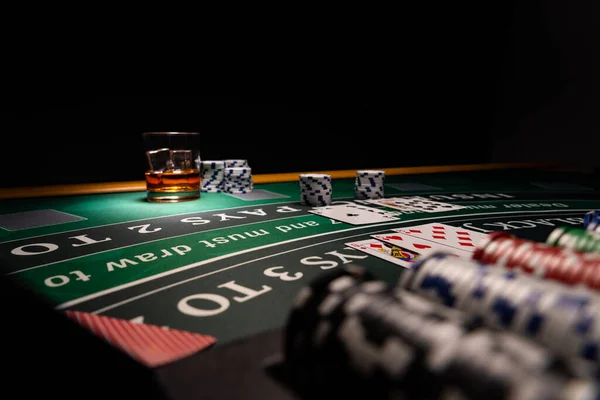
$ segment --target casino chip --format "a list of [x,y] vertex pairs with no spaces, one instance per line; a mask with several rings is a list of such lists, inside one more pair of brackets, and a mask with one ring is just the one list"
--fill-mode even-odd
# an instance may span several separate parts
[[385,171],[371,170],[360,170],[356,172],[355,187],[355,197],[360,200],[373,199],[379,199],[384,197],[384,189]]
[[600,234],[593,231],[579,228],[569,227],[559,227],[552,231],[546,240],[546,244],[562,248],[584,252],[600,253]]
[[332,180],[330,175],[324,174],[299,174],[300,196],[300,201],[302,205],[306,205],[314,207],[318,207],[330,205],[332,201]]
[[226,167],[224,174],[225,181],[224,182],[224,192],[231,194],[243,194],[252,192],[253,188],[253,184],[252,177],[251,168],[247,167]]
[[513,334],[485,329],[478,329],[466,333],[458,340],[447,346],[439,346],[432,351],[431,358],[437,361],[430,367],[435,369],[453,394],[448,398],[473,399],[549,400],[595,398],[599,392],[597,383],[591,378],[580,378],[569,370],[561,368],[561,360],[545,348],[531,341]]
[[[543,345],[511,332],[491,329],[466,323],[466,313],[448,308],[400,288],[394,288],[361,272],[360,268],[355,267],[353,272],[341,270],[320,277],[300,292],[286,328],[285,359],[291,380],[300,384],[307,398],[350,398],[421,399],[511,399],[515,400],[580,399],[597,398],[599,391],[597,384],[586,368],[573,368],[559,356]],[[444,260],[443,254],[428,260]]]
[[491,328],[514,332],[542,343],[561,356],[571,359],[579,358],[596,363],[600,362],[600,297],[596,292],[580,287],[572,287],[558,282],[538,279],[522,271],[476,261],[461,259],[451,254],[433,253],[414,264],[412,268],[402,275],[397,286],[398,290],[407,290],[423,296],[428,299],[465,312],[472,323],[478,323]]
[[249,168],[249,165],[248,160],[243,160],[240,159],[236,160],[225,160],[225,167],[228,168]]
[[348,286],[353,286],[375,279],[372,275],[363,269],[350,264],[343,268],[327,273],[315,279],[307,286],[303,287],[296,297],[295,302],[286,324],[283,342],[283,351],[286,360],[291,369],[291,376],[303,386],[321,385],[323,379],[332,379],[336,377],[318,373],[320,355],[316,351],[315,340],[321,319],[319,308],[324,299],[333,293],[341,291]]
[[[393,296],[390,287],[383,282],[373,280],[373,276],[356,267],[354,272],[338,271],[321,276],[300,292],[286,328],[285,352],[287,364],[291,366],[293,379],[301,379],[304,386],[311,386],[316,393],[322,394],[321,387],[330,386],[336,391],[349,390],[351,395],[357,385],[365,387],[372,398],[389,398],[383,395],[399,383],[407,380],[426,381],[427,376],[417,377],[427,372],[421,369],[419,360],[423,357],[418,348],[405,340],[400,333],[409,337],[421,336],[427,338],[444,330],[435,328],[436,319],[435,308],[428,308],[427,314],[433,325],[416,324],[412,315],[426,307],[417,305],[421,300],[413,300],[407,310],[396,307],[401,301]],[[419,386],[430,390],[434,384]]]
[[600,224],[600,210],[591,210],[584,215],[584,228],[589,230],[593,230],[597,228]]
[[476,250],[473,254],[473,259],[486,263],[495,264],[509,268],[514,268],[541,278],[559,281],[565,284],[576,286],[584,286],[596,290],[600,290],[600,253],[594,251],[584,252],[583,249],[595,249],[596,241],[589,235],[566,235],[565,232],[569,232],[569,228],[558,228],[549,235],[545,243],[540,243],[528,240],[520,239],[506,232],[495,232],[488,235],[486,239],[480,242]]
[[224,192],[225,172],[225,161],[200,161],[201,181],[201,192]]

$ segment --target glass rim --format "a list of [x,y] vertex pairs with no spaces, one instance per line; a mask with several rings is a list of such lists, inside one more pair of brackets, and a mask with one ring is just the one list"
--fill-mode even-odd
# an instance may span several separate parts
[[144,131],[143,136],[154,135],[167,135],[165,136],[172,135],[199,135],[199,132],[145,132]]

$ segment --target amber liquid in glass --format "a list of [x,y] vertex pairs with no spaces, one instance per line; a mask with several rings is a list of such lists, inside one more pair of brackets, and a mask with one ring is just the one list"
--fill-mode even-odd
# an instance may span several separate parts
[[154,171],[147,171],[145,174],[146,178],[147,194],[148,201],[163,202],[175,202],[196,199],[200,198],[200,175],[198,169],[187,169],[185,170],[170,170],[162,172]]

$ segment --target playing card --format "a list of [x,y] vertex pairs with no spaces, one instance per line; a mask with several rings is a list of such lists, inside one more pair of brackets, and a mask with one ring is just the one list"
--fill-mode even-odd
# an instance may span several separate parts
[[444,244],[440,244],[430,240],[427,240],[401,233],[395,232],[391,232],[386,234],[376,234],[371,236],[376,239],[390,244],[399,247],[419,253],[424,256],[437,251],[454,254],[460,257],[470,259],[473,253],[462,249],[458,249]]
[[414,211],[419,211],[431,213],[451,211],[465,208],[464,206],[434,201],[421,197],[396,197],[387,199],[385,206],[388,207],[400,210],[406,210],[406,207]]
[[183,358],[210,347],[218,340],[214,337],[175,329],[159,327],[159,326],[133,322],[121,319],[77,311],[65,311],[65,315],[102,339],[128,354],[133,358],[145,365],[152,368],[164,365]]
[[399,204],[395,202],[395,198],[383,198],[381,199],[374,199],[366,200],[366,202],[377,205],[392,208],[401,211],[419,211],[410,207]]
[[385,260],[397,265],[407,268],[421,257],[420,253],[406,249],[402,247],[396,246],[373,239],[368,239],[356,242],[344,243],[348,246],[368,254]]
[[395,213],[371,207],[354,204],[343,204],[341,205],[319,207],[308,211],[308,212],[328,218],[355,225],[369,224],[394,221],[400,219],[395,214]]
[[478,242],[486,236],[485,234],[460,227],[454,227],[449,225],[437,223],[428,224],[405,228],[400,228],[392,229],[393,231],[411,236],[416,238],[428,240],[440,244],[451,247],[456,249],[468,251],[470,253],[474,252]]

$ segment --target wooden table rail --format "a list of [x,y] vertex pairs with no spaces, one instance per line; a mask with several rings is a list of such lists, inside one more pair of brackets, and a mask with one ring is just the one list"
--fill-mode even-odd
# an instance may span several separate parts
[[[60,185],[14,188],[0,188],[0,199],[30,198],[60,196],[82,195],[146,191],[146,185],[145,180],[135,181]],[[388,168],[369,168],[367,169],[384,170],[387,176],[437,173],[507,169],[524,168],[541,168],[558,166],[557,164],[527,163],[495,163],[493,164],[478,164],[410,167]],[[329,174],[335,179],[356,177],[356,170],[336,170],[332,171],[316,171],[272,174],[261,174],[253,175],[253,183],[258,184],[297,181],[300,173],[318,173]]]

